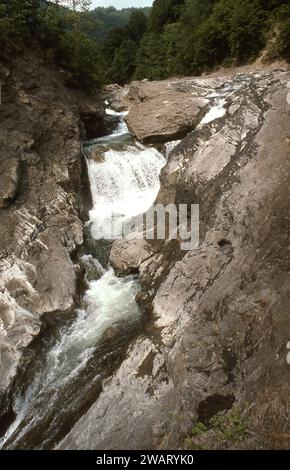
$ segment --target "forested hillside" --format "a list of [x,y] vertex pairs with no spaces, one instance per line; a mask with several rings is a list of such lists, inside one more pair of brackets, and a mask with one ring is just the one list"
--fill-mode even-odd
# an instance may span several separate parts
[[40,44],[46,53],[48,59],[64,67],[68,73],[68,81],[86,86],[99,86],[103,76],[100,44],[89,36],[90,31],[94,28],[95,24],[89,12],[91,2],[87,0],[56,0],[52,2],[40,0],[0,0],[0,37],[2,53],[13,54],[15,50],[19,52],[22,48],[29,47],[32,41]]
[[258,56],[263,49],[267,47],[266,59],[271,60],[282,58],[290,60],[290,7],[289,0],[155,0],[151,9],[129,9],[117,11],[113,8],[89,10],[91,4],[90,0],[57,0],[50,2],[43,0],[0,0],[0,41],[12,44],[27,42],[34,36],[55,60],[70,71],[73,79],[87,85],[116,82],[123,84],[133,79],[161,79],[171,76],[198,74],[218,66],[240,65]]
[[[148,24],[141,41],[137,41],[137,49],[134,61],[131,41],[126,37],[121,43],[116,41],[115,52],[111,51],[112,63],[110,78],[116,81],[124,81],[132,78],[141,79],[145,77],[149,79],[162,79],[170,76],[196,74],[210,70],[217,65],[237,65],[242,64],[257,56],[267,43],[271,43],[268,53],[268,60],[279,58],[290,59],[290,7],[289,0],[155,0],[149,18]],[[110,36],[117,35],[117,30],[111,30]],[[119,75],[117,70],[116,63],[118,64]]]
[[149,14],[151,8],[125,8],[121,10],[117,10],[116,8],[111,6],[106,8],[104,7],[98,7],[94,9],[91,13],[92,18],[96,21],[96,26],[93,30],[91,34],[95,38],[100,40],[104,39],[110,30],[114,28],[123,28],[127,26],[129,22],[130,17],[133,12],[137,10],[144,13],[147,17]]
[[[135,58],[137,47],[146,29],[150,8],[130,8],[117,10],[113,7],[90,10],[91,0],[8,0],[0,0],[0,38],[5,50],[21,48],[28,45],[34,39],[41,44],[50,59],[57,62],[71,73],[71,81],[87,86],[97,86],[102,83],[110,81],[125,81],[135,72]],[[119,51],[116,46],[120,46]]]

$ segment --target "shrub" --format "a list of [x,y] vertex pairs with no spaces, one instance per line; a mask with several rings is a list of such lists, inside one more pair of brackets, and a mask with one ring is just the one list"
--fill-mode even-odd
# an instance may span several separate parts
[[190,436],[185,441],[184,445],[186,449],[195,449],[200,448],[199,443],[199,438],[210,431],[213,435],[215,442],[217,442],[219,447],[232,448],[236,446],[248,436],[249,419],[247,415],[245,407],[236,406],[231,411],[222,411],[211,418],[207,424],[199,422],[193,428]]

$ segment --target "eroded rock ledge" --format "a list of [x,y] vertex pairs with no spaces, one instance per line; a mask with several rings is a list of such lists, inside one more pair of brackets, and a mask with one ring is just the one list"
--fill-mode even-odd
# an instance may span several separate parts
[[[84,191],[85,166],[81,154],[81,140],[85,131],[81,118],[95,130],[102,127],[102,108],[95,98],[89,99],[79,91],[70,89],[65,85],[65,75],[47,63],[41,51],[33,47],[18,54],[13,59],[6,57],[2,50],[0,60],[0,78],[2,85],[2,102],[0,106],[0,210],[0,371],[0,403],[14,378],[24,350],[40,330],[42,314],[68,310],[73,307],[78,296],[77,283],[78,268],[74,262],[76,251],[82,243],[82,219],[85,215],[90,197]],[[1,414],[5,413],[5,405],[2,401]]]
[[[286,98],[290,72],[276,70],[259,72],[230,78],[238,85],[226,100],[226,115],[222,118],[198,127],[186,136],[170,154],[161,176],[161,188],[157,202],[199,203],[201,213],[200,244],[197,250],[181,253],[178,244],[166,241],[162,247],[148,242],[127,239],[115,242],[110,260],[120,273],[140,270],[140,282],[151,301],[153,326],[133,343],[127,354],[127,358],[111,379],[105,382],[99,399],[77,423],[59,447],[63,449],[142,449],[183,447],[185,436],[199,420],[205,423],[219,411],[228,410],[239,404],[245,407],[249,421],[247,431],[236,447],[257,448],[283,447],[286,440],[278,437],[290,433],[289,411],[290,405],[289,391],[290,374],[286,359],[286,345],[290,338],[290,319],[289,315],[290,293],[289,207],[290,201],[289,181],[290,175],[289,144],[290,137],[289,108]],[[152,118],[154,129],[139,134],[139,123],[133,133],[141,138],[150,135],[163,139],[165,134],[159,120]],[[210,429],[198,438],[194,445],[212,448],[220,446]],[[146,116],[148,97],[137,105],[139,116]],[[181,113],[184,101],[173,103]],[[167,90],[169,82],[165,82],[163,89]]]

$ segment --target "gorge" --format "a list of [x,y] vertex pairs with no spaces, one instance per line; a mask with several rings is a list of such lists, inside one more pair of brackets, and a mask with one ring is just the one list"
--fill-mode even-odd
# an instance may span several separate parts
[[[119,107],[115,112],[112,92],[89,99],[78,91],[65,87],[65,77],[32,52],[13,60],[7,59],[0,72],[5,85],[1,108],[1,144],[5,151],[1,157],[1,269],[0,278],[1,398],[0,441],[2,449],[171,449],[194,445],[204,448],[283,448],[288,431],[289,396],[289,368],[286,359],[289,336],[289,111],[287,96],[288,70],[280,65],[252,70],[247,68],[198,78],[192,77],[153,82],[134,82],[125,88],[117,88]],[[115,227],[134,216],[147,210],[153,203],[200,204],[200,244],[195,251],[182,252],[178,240],[149,240],[146,234],[140,240],[129,236],[110,243],[112,219]],[[247,420],[243,433],[225,441],[210,420],[221,413],[225,418],[239,408],[239,421]],[[204,423],[203,433],[191,437],[191,429],[198,423]],[[108,99],[106,115],[103,102]]]

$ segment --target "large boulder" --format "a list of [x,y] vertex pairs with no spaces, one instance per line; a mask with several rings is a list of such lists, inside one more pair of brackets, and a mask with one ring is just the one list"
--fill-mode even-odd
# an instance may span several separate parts
[[208,102],[205,98],[208,94],[214,90],[215,86],[221,85],[226,79],[212,79],[204,80],[203,79],[183,79],[151,82],[147,81],[137,82],[133,82],[130,87],[127,98],[131,103],[126,121],[130,131],[137,139],[146,143],[158,143],[180,139],[195,127],[200,118],[201,114],[205,112],[205,106]]

